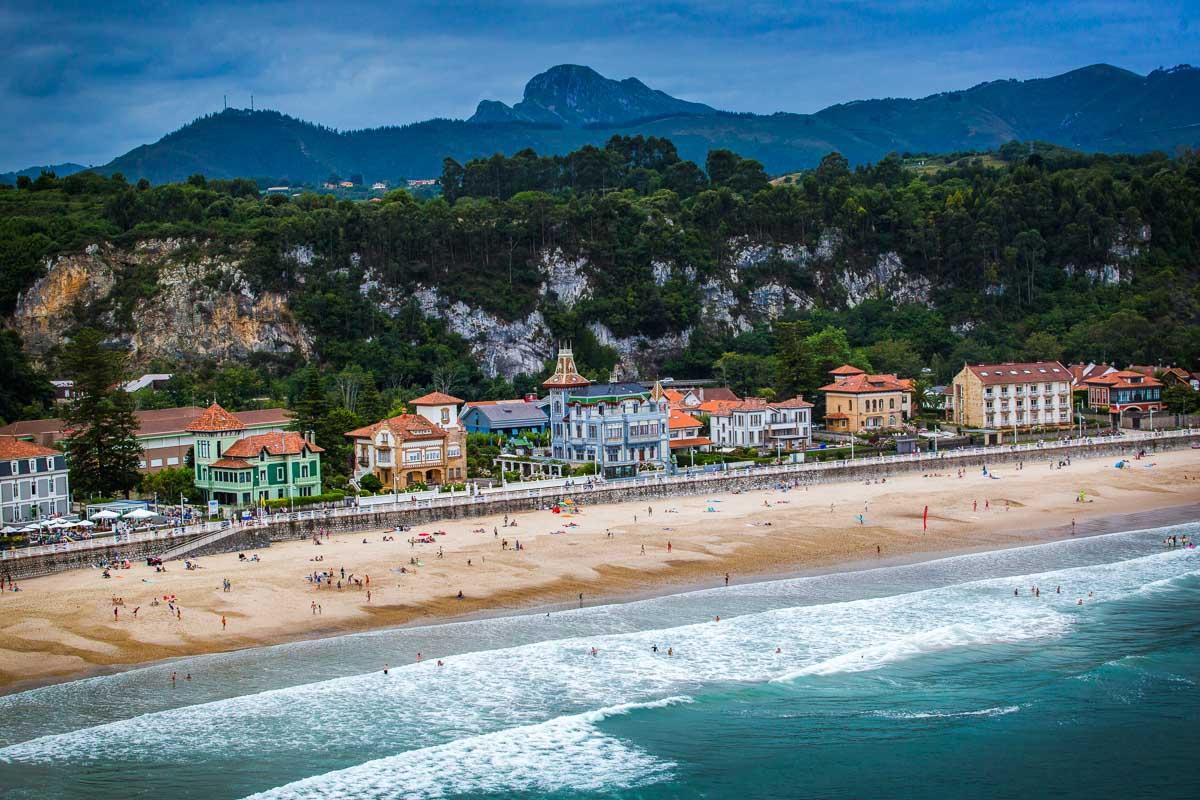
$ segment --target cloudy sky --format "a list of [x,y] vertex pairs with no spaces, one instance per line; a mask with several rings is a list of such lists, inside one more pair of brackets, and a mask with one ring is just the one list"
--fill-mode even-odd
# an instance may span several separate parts
[[439,117],[469,117],[479,99],[519,100],[527,78],[557,63],[584,63],[613,78],[634,77],[674,95],[730,110],[810,112],[839,101],[886,96],[921,96],[997,78],[1047,76],[1101,61],[1141,72],[1182,63],[1200,63],[1200,0],[1081,0],[1072,3],[975,0],[827,0],[823,2],[714,2],[698,0],[628,4],[606,0],[397,3],[331,2],[88,2],[7,0],[0,9],[0,170],[67,161],[97,165],[220,107],[226,94],[231,106],[267,107],[344,130]]

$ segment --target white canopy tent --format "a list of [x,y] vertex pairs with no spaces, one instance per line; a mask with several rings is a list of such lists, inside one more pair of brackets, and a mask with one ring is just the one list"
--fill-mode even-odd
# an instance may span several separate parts
[[95,513],[91,517],[92,520],[113,520],[119,518],[121,515],[113,511],[105,509]]
[[125,519],[140,520],[148,519],[159,516],[150,510],[138,508],[126,513],[124,516]]

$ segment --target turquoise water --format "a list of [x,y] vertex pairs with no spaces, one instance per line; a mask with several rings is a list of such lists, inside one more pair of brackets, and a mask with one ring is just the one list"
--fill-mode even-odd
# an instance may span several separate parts
[[[192,659],[0,697],[0,795],[5,797],[340,798],[459,797],[531,798],[1200,797],[1200,550],[1163,549],[1164,534],[1200,532],[1200,525],[1184,525],[848,573],[735,586],[613,606],[372,633]],[[195,676],[172,690],[171,670]]]

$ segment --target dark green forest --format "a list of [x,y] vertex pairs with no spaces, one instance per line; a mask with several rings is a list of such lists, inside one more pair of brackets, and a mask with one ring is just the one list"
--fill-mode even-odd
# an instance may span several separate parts
[[[761,163],[714,149],[703,165],[682,160],[667,139],[615,136],[603,147],[586,146],[567,155],[540,156],[532,151],[444,165],[441,196],[424,201],[398,190],[374,204],[315,195],[262,197],[254,181],[203,179],[158,186],[83,171],[60,179],[49,173],[0,190],[0,314],[11,315],[20,294],[42,274],[46,258],[102,241],[125,247],[149,237],[185,237],[237,257],[253,288],[286,291],[293,311],[315,337],[317,361],[333,396],[338,372],[368,372],[384,406],[435,386],[469,398],[501,396],[530,388],[538,376],[488,380],[470,358],[465,344],[412,303],[391,316],[359,288],[369,276],[404,293],[421,284],[510,320],[540,309],[556,337],[573,340],[585,371],[605,375],[617,356],[596,344],[585,326],[598,320],[620,337],[696,330],[687,349],[661,366],[663,375],[723,377],[742,391],[812,392],[823,364],[842,358],[907,375],[929,366],[932,380],[945,381],[966,361],[1032,357],[1194,365],[1200,362],[1200,163],[1195,154],[1087,155],[1050,146],[1011,144],[987,157],[959,154],[952,166],[929,173],[913,171],[908,153],[855,168],[835,152],[785,185],[771,185]],[[702,282],[727,279],[738,242],[815,246],[832,229],[841,234],[833,262],[801,266],[777,257],[744,271],[735,290],[740,300],[753,285],[773,281],[814,299],[814,306],[737,335],[710,325],[702,309]],[[176,399],[216,396],[236,408],[256,397],[295,398],[302,384],[299,360],[264,356],[249,364],[191,364]],[[848,309],[836,281],[822,280],[821,270],[866,270],[886,252],[897,252],[908,274],[926,278],[933,287],[930,305],[903,305],[882,296]],[[154,301],[156,275],[130,270],[101,304],[74,310],[73,328],[132,326],[135,304]],[[18,378],[0,387],[0,418],[40,413],[46,375],[30,367],[13,335],[0,337],[0,361]],[[538,295],[540,255],[556,248],[585,262],[592,293],[570,309]],[[663,286],[654,281],[654,262],[676,266]],[[285,255],[298,246],[312,249],[307,266]],[[1106,265],[1120,266],[1120,281],[1098,281]]]

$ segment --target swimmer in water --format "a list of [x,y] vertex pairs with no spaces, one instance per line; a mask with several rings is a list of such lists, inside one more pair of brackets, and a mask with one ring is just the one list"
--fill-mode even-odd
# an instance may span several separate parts
[[385,663],[385,667],[384,668],[383,673],[385,676],[389,674],[389,664]]

